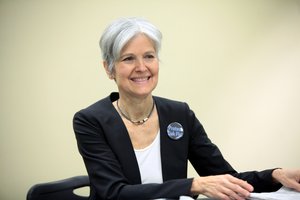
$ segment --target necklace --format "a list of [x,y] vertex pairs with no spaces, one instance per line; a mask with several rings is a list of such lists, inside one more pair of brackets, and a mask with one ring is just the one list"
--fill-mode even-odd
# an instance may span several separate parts
[[153,99],[153,104],[150,112],[147,117],[141,120],[133,121],[135,120],[130,119],[130,117],[129,117],[124,113],[123,112],[119,106],[118,101],[117,99],[117,107],[122,116],[126,119],[132,123],[136,125],[140,125],[143,124],[148,120],[152,113],[154,109],[155,104],[154,101]]

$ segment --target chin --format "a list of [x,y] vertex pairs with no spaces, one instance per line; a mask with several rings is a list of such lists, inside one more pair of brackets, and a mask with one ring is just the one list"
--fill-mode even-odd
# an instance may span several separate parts
[[134,96],[141,98],[144,98],[150,95],[152,95],[152,91],[154,90],[149,90],[145,91],[138,91],[134,92]]

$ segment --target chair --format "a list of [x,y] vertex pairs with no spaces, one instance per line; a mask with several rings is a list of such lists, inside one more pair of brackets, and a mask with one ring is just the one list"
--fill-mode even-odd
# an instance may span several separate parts
[[89,179],[87,175],[82,175],[84,176],[76,176],[69,178],[57,181],[50,182],[44,183],[40,183],[32,186],[27,193],[27,200],[87,200],[90,198],[87,196],[80,196],[74,193],[74,190],[80,188],[84,187],[89,186]]

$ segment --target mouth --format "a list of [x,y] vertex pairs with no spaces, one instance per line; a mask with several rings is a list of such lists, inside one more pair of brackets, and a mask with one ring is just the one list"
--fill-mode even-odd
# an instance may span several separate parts
[[131,82],[132,81],[136,83],[143,83],[147,81],[152,77],[150,76],[146,76],[148,77],[137,77],[131,78]]

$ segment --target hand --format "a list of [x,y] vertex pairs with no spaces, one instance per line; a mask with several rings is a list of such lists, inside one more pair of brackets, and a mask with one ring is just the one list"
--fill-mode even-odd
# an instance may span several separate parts
[[254,188],[249,184],[247,182],[229,175],[215,175],[217,176],[212,176],[200,177],[194,178],[191,189],[191,192],[196,195],[201,194],[202,194],[208,197],[217,199],[226,200],[245,200],[250,194],[250,192],[252,192]]
[[300,192],[300,169],[296,170],[286,169],[275,169],[272,174],[272,176],[274,179],[276,181],[280,183],[284,186],[295,190]]

